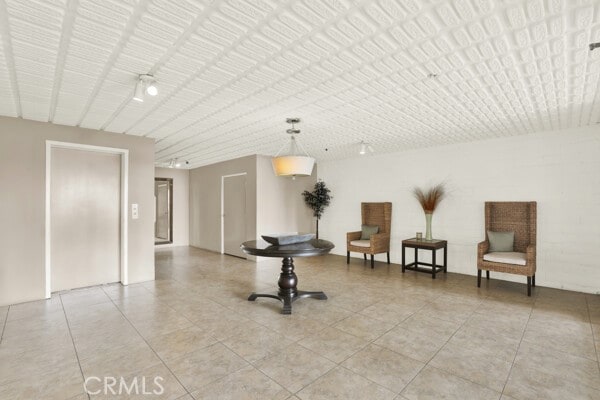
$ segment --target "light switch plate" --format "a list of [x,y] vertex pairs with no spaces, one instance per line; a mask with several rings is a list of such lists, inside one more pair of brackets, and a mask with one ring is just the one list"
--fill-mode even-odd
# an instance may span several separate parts
[[138,208],[138,204],[134,203],[131,205],[131,209],[132,219],[138,219],[139,217]]

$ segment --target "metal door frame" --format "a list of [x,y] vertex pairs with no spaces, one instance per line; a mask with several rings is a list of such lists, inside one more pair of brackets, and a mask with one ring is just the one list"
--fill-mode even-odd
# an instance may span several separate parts
[[[168,240],[157,242],[155,240],[155,245],[169,244],[173,244],[173,178],[167,178],[155,177],[155,182],[166,182],[168,186],[168,201],[169,219],[168,236]],[[156,217],[157,210],[157,199],[155,196],[155,210],[154,214],[155,222],[155,239],[156,237],[156,226],[157,216]]]

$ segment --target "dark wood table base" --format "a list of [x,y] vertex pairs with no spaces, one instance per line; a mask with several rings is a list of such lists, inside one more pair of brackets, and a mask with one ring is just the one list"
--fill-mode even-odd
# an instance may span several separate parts
[[292,303],[301,298],[314,298],[320,300],[327,300],[327,297],[325,293],[321,291],[303,291],[297,290],[297,284],[298,280],[294,270],[293,257],[284,257],[282,263],[281,273],[278,281],[279,291],[277,294],[269,294],[253,293],[248,297],[248,301],[255,301],[257,298],[262,297],[277,299],[283,303],[283,307],[282,314],[292,314]]
[[[443,240],[426,240],[408,239],[402,241],[402,274],[407,270],[412,270],[414,271],[428,273],[432,275],[432,279],[436,279],[436,273],[439,272],[447,273],[447,241]],[[418,256],[418,249],[429,250],[432,252],[432,262],[430,263],[419,261]],[[414,262],[407,264],[405,264],[406,257],[405,256],[406,248],[414,248]],[[438,265],[436,261],[436,251],[439,249],[443,249],[443,265]],[[420,268],[420,264],[430,268]]]

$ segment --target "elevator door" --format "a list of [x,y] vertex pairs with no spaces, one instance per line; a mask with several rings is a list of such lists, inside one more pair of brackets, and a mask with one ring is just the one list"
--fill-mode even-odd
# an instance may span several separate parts
[[120,281],[120,236],[121,156],[117,154],[61,148],[53,148],[51,158],[50,214],[51,226],[51,291],[58,291]]

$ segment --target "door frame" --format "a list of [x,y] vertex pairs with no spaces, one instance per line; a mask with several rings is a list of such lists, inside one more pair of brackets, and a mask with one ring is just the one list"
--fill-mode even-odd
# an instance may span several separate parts
[[155,194],[155,208],[154,212],[155,232],[154,234],[155,238],[155,245],[173,244],[173,182],[173,178],[168,178],[156,177],[154,183],[156,188],[156,182],[166,182],[168,187],[168,199],[169,221],[169,228],[168,240],[156,242],[156,235],[157,209],[158,211],[157,202],[157,198]]
[[128,285],[128,182],[129,150],[118,148],[89,145],[77,143],[65,142],[46,140],[46,168],[45,209],[45,294],[46,298],[51,298],[51,196],[52,148],[58,148],[117,154],[121,156],[120,181],[120,246],[120,276],[122,285]]
[[224,251],[224,183],[226,178],[247,175],[247,172],[241,172],[243,173],[239,173],[226,175],[221,176],[221,254],[225,254]]

